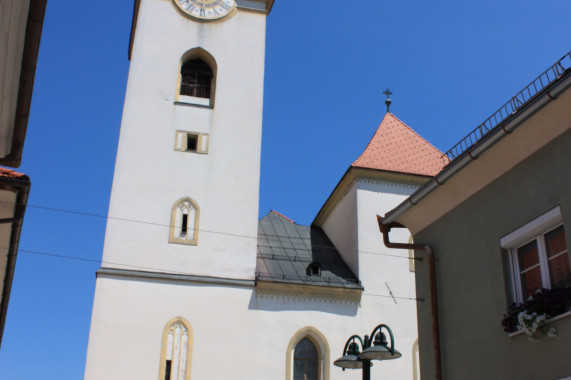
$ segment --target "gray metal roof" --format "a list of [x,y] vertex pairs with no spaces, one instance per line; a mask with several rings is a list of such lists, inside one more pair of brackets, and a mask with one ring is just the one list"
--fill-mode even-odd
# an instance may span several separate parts
[[[256,275],[257,280],[335,287],[354,289],[362,289],[360,282],[345,263],[339,253],[321,228],[314,226],[307,226],[299,225],[276,212],[272,211],[259,221],[258,230],[258,241]],[[312,263],[318,265],[320,269],[320,275],[308,275],[308,268]]]

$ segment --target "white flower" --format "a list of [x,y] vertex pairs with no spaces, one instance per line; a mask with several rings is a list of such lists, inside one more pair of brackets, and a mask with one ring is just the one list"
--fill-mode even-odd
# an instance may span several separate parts
[[542,335],[555,336],[556,334],[556,330],[551,331],[551,328],[547,333],[545,326],[546,326],[546,322],[549,316],[545,313],[539,315],[535,312],[529,313],[525,310],[518,314],[517,318],[518,322],[517,329],[521,331],[522,330],[528,335],[528,339],[534,342],[539,340]]
[[552,327],[548,330],[547,335],[547,336],[553,338],[557,336],[557,330],[553,327]]

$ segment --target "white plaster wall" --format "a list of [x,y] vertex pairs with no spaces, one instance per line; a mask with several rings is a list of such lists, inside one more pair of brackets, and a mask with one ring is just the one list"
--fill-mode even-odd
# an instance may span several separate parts
[[[221,22],[199,23],[182,16],[172,1],[156,0],[141,0],[123,115],[109,214],[113,218],[108,221],[102,266],[133,269],[252,279],[255,271],[264,66],[265,42],[265,15],[241,10]],[[184,53],[195,47],[201,47],[210,53],[217,62],[216,96],[214,109],[174,104],[180,60]],[[198,246],[168,244],[171,207],[177,200],[189,196],[200,206]],[[176,129],[210,133],[209,153],[205,155],[174,151]]]
[[[375,215],[384,215],[416,190],[416,186],[358,178],[350,187],[328,216],[322,227],[332,242],[340,252],[344,260],[358,277],[365,289],[361,300],[359,321],[354,321],[354,331],[344,338],[348,338],[352,333],[367,334],[377,325],[381,323],[387,324],[394,331],[397,349],[404,356],[397,360],[376,364],[372,370],[372,377],[379,376],[398,379],[412,379],[413,373],[412,347],[417,337],[416,300],[396,298],[396,304],[390,296],[388,286],[396,297],[415,298],[415,286],[414,273],[409,271],[408,251],[388,249],[384,246]],[[391,233],[391,240],[407,243],[410,235],[407,230],[394,229]]]
[[[416,186],[387,182],[359,179],[357,185],[357,199],[359,263],[360,267],[359,277],[365,289],[362,299],[362,315],[363,321],[370,321],[371,324],[384,323],[390,326],[395,336],[397,349],[402,353],[403,357],[390,363],[391,370],[397,370],[407,376],[402,378],[411,379],[413,366],[412,349],[414,342],[417,338],[416,301],[402,298],[416,298],[414,273],[409,270],[408,250],[387,249],[384,244],[378,226],[376,214],[383,216],[416,190]],[[410,233],[405,229],[393,229],[390,235],[392,241],[408,243]],[[389,287],[395,297],[396,303],[390,296]],[[378,310],[382,310],[382,314],[376,314]]]
[[[277,296],[257,295],[252,287],[228,287],[183,283],[169,283],[158,281],[110,278],[101,275],[98,280],[86,367],[85,380],[123,379],[158,379],[162,333],[167,321],[180,315],[190,322],[194,335],[191,375],[193,379],[235,379],[264,380],[285,378],[287,347],[292,337],[302,328],[312,326],[324,335],[330,348],[330,380],[361,380],[361,371],[343,371],[332,363],[341,355],[344,344],[351,335],[369,333],[375,324],[388,319],[385,307],[389,304],[382,299],[377,305],[377,310],[368,317],[363,318],[358,312],[358,303]],[[397,380],[412,379],[412,366],[408,352],[402,349],[403,359],[375,363],[371,377]],[[397,348],[402,338],[397,335]]]
[[357,187],[355,181],[345,193],[343,197],[335,206],[321,226],[331,241],[340,253],[343,259],[356,276],[359,272],[358,241],[358,223],[356,210],[357,204]]

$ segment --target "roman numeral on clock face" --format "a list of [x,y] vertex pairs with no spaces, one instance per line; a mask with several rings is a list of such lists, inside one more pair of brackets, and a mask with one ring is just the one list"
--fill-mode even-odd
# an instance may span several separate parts
[[191,16],[197,18],[208,20],[220,19],[230,13],[236,5],[235,0],[172,0],[182,11]]

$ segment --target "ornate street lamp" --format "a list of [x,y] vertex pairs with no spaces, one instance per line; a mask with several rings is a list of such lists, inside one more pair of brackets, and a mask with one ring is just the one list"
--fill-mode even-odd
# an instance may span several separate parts
[[[343,350],[343,355],[333,363],[344,370],[348,368],[351,369],[362,369],[363,373],[362,380],[370,380],[370,369],[372,360],[388,360],[400,358],[403,355],[394,349],[394,337],[392,331],[387,325],[381,324],[374,328],[370,336],[365,334],[364,339],[357,335],[351,336],[347,341]],[[388,347],[388,343],[385,335],[382,331],[383,327],[387,330],[390,336],[390,347]],[[363,351],[361,353],[357,342],[359,342]],[[370,337],[375,337],[372,343]]]

